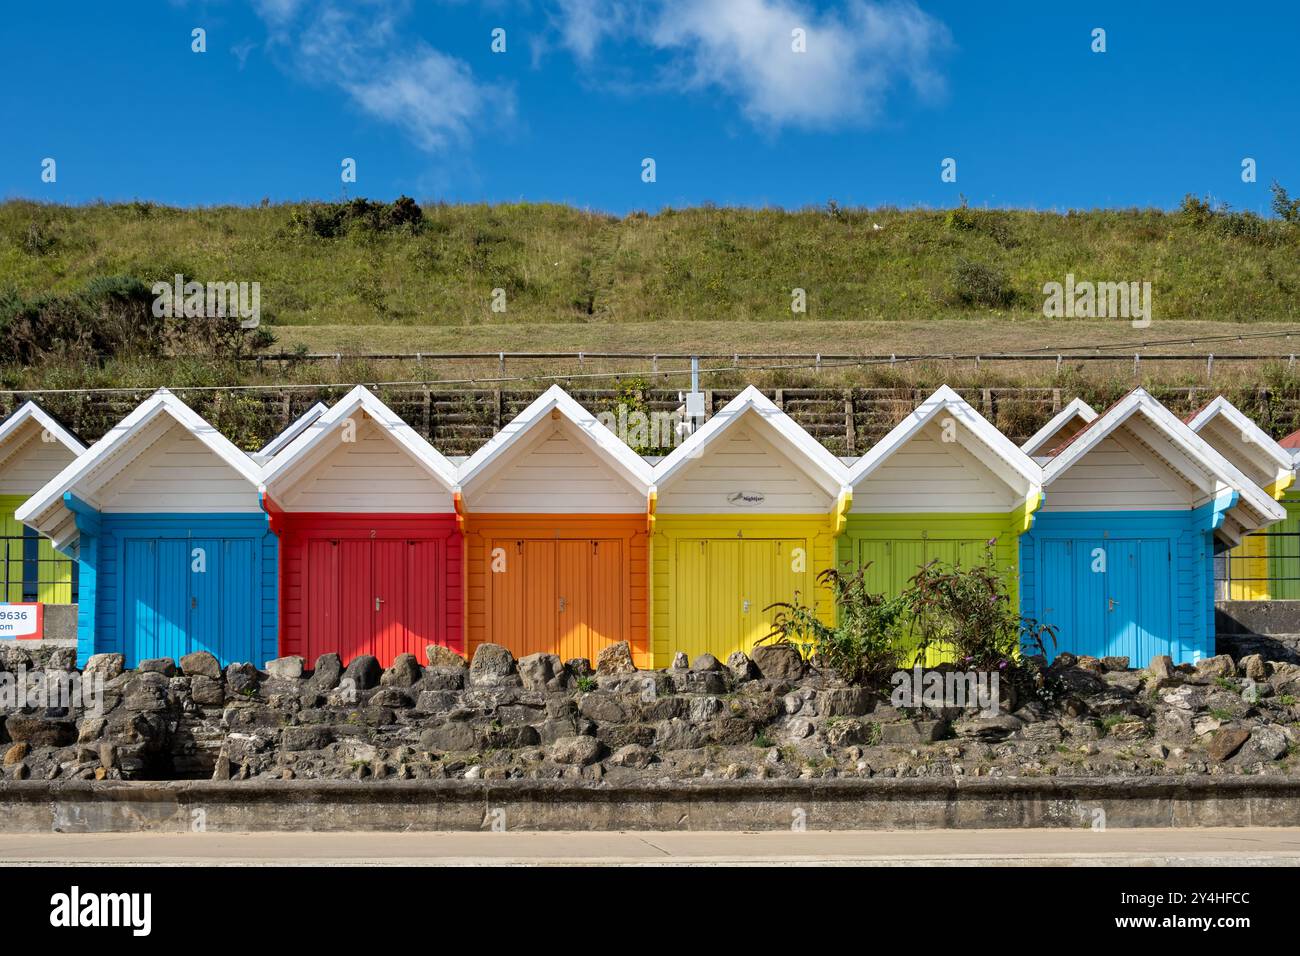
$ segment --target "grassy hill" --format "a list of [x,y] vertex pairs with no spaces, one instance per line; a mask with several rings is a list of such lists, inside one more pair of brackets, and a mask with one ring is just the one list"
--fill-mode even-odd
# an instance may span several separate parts
[[[700,208],[615,217],[554,205],[434,205],[398,213],[377,204],[308,204],[178,209],[143,203],[65,207],[13,200],[0,205],[0,287],[23,296],[76,292],[97,278],[125,275],[149,283],[179,274],[202,281],[259,281],[264,320],[281,327],[425,327],[474,329],[484,341],[500,326],[502,347],[510,347],[512,327],[615,324],[977,320],[984,324],[1041,320],[1042,285],[1071,273],[1083,281],[1152,281],[1155,321],[1286,322],[1294,319],[1300,282],[1300,225],[1188,204],[1181,212],[1130,210],[1057,213],[974,210],[825,209],[800,211]],[[795,287],[807,290],[807,314],[790,312]],[[506,313],[491,311],[493,289],[505,290]],[[371,348],[381,347],[388,332],[366,333]],[[762,348],[763,331],[754,328],[751,348]],[[289,336],[296,343],[312,338],[304,329]]]

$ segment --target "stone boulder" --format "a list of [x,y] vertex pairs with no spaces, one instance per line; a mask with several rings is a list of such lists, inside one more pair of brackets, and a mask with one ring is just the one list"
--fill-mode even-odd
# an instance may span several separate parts
[[88,677],[101,676],[106,683],[122,675],[125,668],[125,659],[123,654],[116,653],[90,655],[83,672],[83,679]]
[[396,656],[388,668],[384,670],[380,678],[380,685],[384,687],[409,688],[413,686],[421,679],[423,672],[414,654],[404,653]]
[[692,663],[690,669],[695,672],[702,672],[707,673],[716,672],[722,670],[722,665],[715,656],[709,653],[704,653],[696,657]]
[[478,646],[469,669],[469,686],[474,687],[519,686],[522,682],[517,672],[516,662],[509,650],[499,644],[483,643]]
[[464,658],[453,650],[443,645],[431,644],[426,646],[426,661],[429,668],[437,670],[465,670],[468,666]]
[[77,729],[74,721],[67,719],[57,719],[40,716],[19,714],[10,716],[5,719],[5,729],[10,740],[17,744],[25,744],[31,747],[41,747],[45,746],[60,747],[72,744],[77,739]]
[[207,651],[197,651],[182,656],[180,660],[180,667],[183,674],[191,677],[200,676],[219,681],[223,673],[220,664],[216,657]]
[[337,687],[343,672],[343,668],[340,656],[334,652],[318,656],[312,674],[308,682],[308,688],[312,693],[323,694]]
[[270,678],[279,679],[295,680],[302,677],[304,672],[304,659],[299,656],[289,656],[275,659],[265,663],[265,670]]
[[763,677],[770,680],[796,681],[802,678],[806,669],[806,665],[797,648],[788,644],[763,644],[755,647],[751,653],[751,659]]
[[559,739],[551,747],[551,759],[557,764],[583,766],[594,763],[600,758],[603,747],[597,739],[587,736],[572,736]]
[[158,673],[168,678],[175,676],[177,672],[176,664],[172,658],[158,658],[139,661],[136,670],[140,672]]
[[554,688],[553,682],[564,673],[563,663],[558,655],[546,653],[536,653],[517,660],[517,669],[525,689],[535,691],[543,691]]
[[629,641],[624,640],[609,645],[602,649],[597,656],[596,671],[597,675],[631,674],[637,670],[632,658]]
[[382,669],[374,655],[360,655],[349,662],[343,673],[340,683],[350,682],[350,687],[358,691],[373,689],[377,686],[382,674]]
[[1251,731],[1238,727],[1222,727],[1211,734],[1206,745],[1207,752],[1211,759],[1217,762],[1226,761],[1239,751],[1251,737]]

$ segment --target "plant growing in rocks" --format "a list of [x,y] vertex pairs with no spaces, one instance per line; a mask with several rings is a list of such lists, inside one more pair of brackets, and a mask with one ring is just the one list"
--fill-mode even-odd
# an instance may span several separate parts
[[827,569],[817,576],[819,584],[830,591],[837,610],[835,625],[827,625],[812,608],[797,602],[777,602],[766,609],[776,609],[771,631],[759,641],[791,645],[797,648],[805,659],[815,660],[849,682],[870,687],[882,687],[900,667],[903,655],[901,643],[906,606],[905,600],[871,593],[864,582],[868,565],[854,571]]

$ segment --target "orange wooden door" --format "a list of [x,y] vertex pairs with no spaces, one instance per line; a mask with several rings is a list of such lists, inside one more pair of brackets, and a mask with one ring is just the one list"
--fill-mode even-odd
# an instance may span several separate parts
[[580,657],[594,661],[605,646],[621,639],[623,628],[623,571],[622,542],[616,539],[557,541],[557,584],[559,617],[558,638],[555,652],[564,660]]

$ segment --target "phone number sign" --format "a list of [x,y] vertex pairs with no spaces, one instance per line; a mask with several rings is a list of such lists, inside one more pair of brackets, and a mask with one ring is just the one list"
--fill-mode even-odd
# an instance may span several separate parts
[[40,639],[43,635],[43,603],[0,603],[0,639]]

